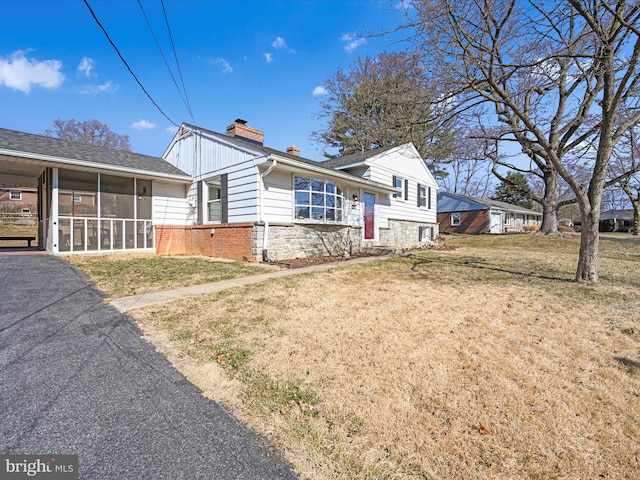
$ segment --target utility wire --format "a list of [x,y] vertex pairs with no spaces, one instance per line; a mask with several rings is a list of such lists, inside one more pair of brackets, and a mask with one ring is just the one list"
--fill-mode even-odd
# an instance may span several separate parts
[[176,50],[168,20],[167,14],[165,9],[164,0],[160,0],[167,28],[175,59],[184,94],[186,98],[187,108],[190,114],[192,119],[195,123],[188,96],[184,82]]
[[[191,107],[186,96],[186,90],[184,90],[184,94],[181,90],[164,54],[160,44],[156,36],[152,26],[147,16],[142,4],[141,0],[138,0],[138,3],[154,40],[158,48],[175,86],[193,121],[195,122],[191,108]],[[184,82],[183,84],[183,90],[184,88]]]
[[84,2],[98,26],[99,26],[125,66],[146,95],[153,104],[167,120],[175,126],[178,127],[180,126],[170,118],[160,107],[154,100],[134,73],[128,64],[115,44],[111,39],[106,30],[97,17],[87,0],[83,0]]

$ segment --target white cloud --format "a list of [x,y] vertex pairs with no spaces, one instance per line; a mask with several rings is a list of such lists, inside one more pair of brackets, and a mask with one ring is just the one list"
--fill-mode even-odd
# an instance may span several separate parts
[[173,126],[175,125],[171,125],[165,128],[165,132],[169,134],[174,135],[177,133],[179,127]]
[[95,61],[92,59],[88,57],[83,57],[81,60],[80,64],[78,66],[78,72],[79,74],[83,74],[87,77],[90,77],[91,73],[95,66]]
[[276,49],[284,49],[289,52],[291,53],[295,53],[294,49],[289,47],[283,37],[278,36],[272,43],[271,46]]
[[232,73],[233,69],[228,61],[222,57],[217,58],[209,60],[214,64],[218,65],[222,67],[222,73]]
[[266,63],[271,63],[273,60],[272,54],[270,53],[265,53],[262,55],[264,55]]
[[272,47],[276,48],[277,49],[283,48],[287,48],[287,45],[284,39],[283,38],[278,36],[272,43]]
[[341,41],[346,44],[344,48],[349,53],[351,53],[359,47],[366,44],[367,40],[363,37],[354,32],[355,33],[347,33],[343,34],[340,38]]
[[322,86],[316,86],[313,91],[312,94],[312,95],[316,96],[325,95],[328,93],[326,89]]
[[20,50],[13,52],[9,57],[0,57],[0,85],[4,85],[15,90],[19,90],[28,94],[33,86],[38,86],[50,89],[58,88],[63,82],[65,78],[61,71],[62,66],[62,62],[57,60],[49,60],[39,61],[35,59],[30,59],[25,56],[25,51]]
[[87,95],[96,95],[104,93],[112,93],[118,90],[118,87],[113,85],[112,81],[107,81],[103,84],[99,85],[86,85],[80,90],[80,94]]
[[150,122],[142,119],[132,124],[131,127],[137,130],[144,130],[153,129],[157,126],[155,124]]

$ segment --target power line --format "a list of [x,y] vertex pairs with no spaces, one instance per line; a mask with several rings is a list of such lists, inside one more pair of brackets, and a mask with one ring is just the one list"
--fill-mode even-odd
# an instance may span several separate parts
[[178,127],[180,126],[170,118],[168,116],[160,107],[154,100],[134,73],[113,41],[111,39],[106,30],[98,19],[96,15],[87,0],[83,0],[84,2],[98,26],[99,26],[125,66],[146,95],[153,104],[167,120],[175,126]]
[[186,98],[187,108],[190,114],[192,119],[195,123],[192,112],[188,96],[184,82],[176,50],[168,20],[166,11],[165,9],[164,0],[160,0],[167,28],[175,59],[184,94]]
[[[184,94],[181,90],[164,54],[161,46],[159,42],[151,24],[142,5],[141,0],[138,0],[138,3],[147,24],[158,49],[164,61],[166,67],[181,98],[190,115],[192,120],[195,121],[188,99],[186,92],[186,89],[184,89],[184,81],[183,84]],[[178,71],[180,71],[179,66],[178,67]],[[177,64],[177,58],[176,61]]]

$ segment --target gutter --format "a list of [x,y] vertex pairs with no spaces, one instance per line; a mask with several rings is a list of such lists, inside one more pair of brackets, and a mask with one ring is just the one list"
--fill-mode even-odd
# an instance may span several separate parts
[[[278,157],[278,162],[283,165],[288,165],[292,167],[295,167],[300,170],[306,170],[318,173],[323,175],[341,179],[356,185],[364,185],[370,188],[387,193],[397,193],[402,191],[394,187],[375,182],[350,174],[342,172],[338,170],[320,166],[321,165],[316,166],[305,162],[296,161],[286,158]],[[272,157],[274,162],[276,159]]]
[[[46,162],[50,164],[53,163],[56,165],[45,165],[52,167],[64,167],[71,166],[82,167],[93,170],[102,170],[127,173],[134,175],[140,175],[155,178],[159,178],[181,182],[190,183],[194,180],[189,176],[165,173],[116,166],[105,164],[51,156],[47,155],[28,153],[11,150],[0,149],[0,155],[22,159],[28,159]],[[21,163],[18,160],[14,163]]]

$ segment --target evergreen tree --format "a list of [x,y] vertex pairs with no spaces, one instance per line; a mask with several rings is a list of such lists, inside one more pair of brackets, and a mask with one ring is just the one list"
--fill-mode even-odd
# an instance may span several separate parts
[[522,173],[514,172],[509,172],[503,181],[496,187],[494,195],[492,199],[520,206],[526,208],[532,208],[533,203],[530,198],[531,194],[531,191],[526,179]]

